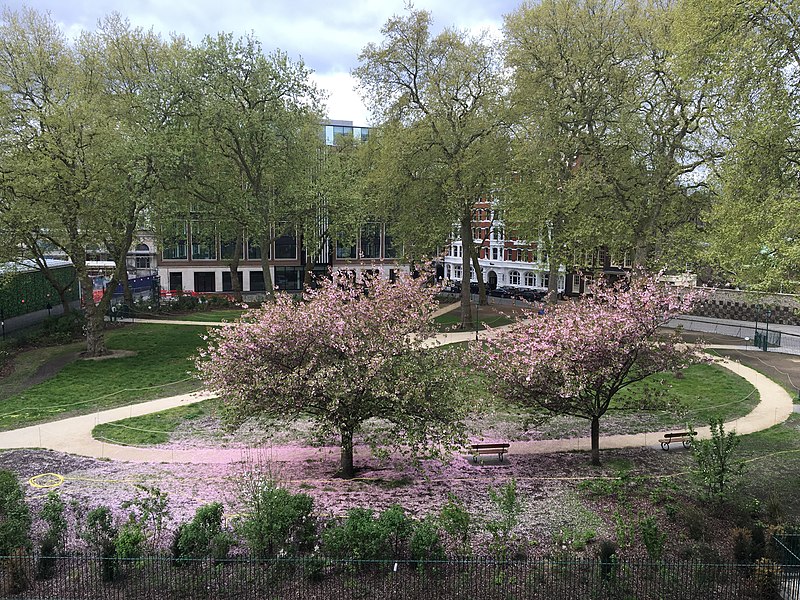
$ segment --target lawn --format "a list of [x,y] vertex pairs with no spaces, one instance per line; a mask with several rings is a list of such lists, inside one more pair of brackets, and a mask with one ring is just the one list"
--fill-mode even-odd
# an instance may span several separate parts
[[220,309],[216,310],[189,313],[184,315],[165,316],[164,319],[186,321],[211,322],[232,321],[240,317],[244,311],[240,309]]
[[202,342],[201,336],[206,330],[203,326],[136,324],[107,332],[108,348],[135,352],[135,356],[97,361],[78,360],[68,365],[54,377],[22,392],[3,399],[0,403],[0,431],[64,417],[196,390],[201,386],[189,373],[193,368],[189,359]]
[[[605,416],[600,421],[601,435],[656,431],[686,427],[687,423],[696,426],[707,425],[711,417],[719,417],[727,421],[746,415],[759,403],[758,392],[744,379],[719,366],[699,364],[685,369],[680,379],[671,373],[659,373],[633,385],[618,394]],[[545,420],[543,415],[530,410],[509,408],[493,397],[484,379],[473,374],[469,378],[472,394],[484,399],[485,411],[469,422],[473,431],[488,438],[501,438],[511,440],[551,439],[567,437],[584,437],[589,435],[589,425],[587,420],[559,415]],[[643,397],[656,398],[663,406],[645,410],[631,407],[632,403]]]
[[76,342],[68,345],[35,348],[21,352],[13,358],[13,371],[8,375],[0,380],[0,402],[19,393],[29,386],[27,382],[39,369],[43,364],[67,355],[78,352],[85,348],[85,342]]
[[166,443],[176,428],[186,422],[196,420],[211,415],[213,411],[213,401],[207,400],[190,405],[178,407],[164,411],[99,425],[93,429],[92,434],[94,438],[122,445],[154,445]]

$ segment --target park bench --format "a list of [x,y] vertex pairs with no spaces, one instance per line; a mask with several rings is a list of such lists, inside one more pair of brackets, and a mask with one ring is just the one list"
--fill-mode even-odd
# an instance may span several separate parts
[[485,443],[483,444],[472,444],[471,447],[473,462],[477,463],[479,455],[497,454],[500,461],[502,462],[504,454],[506,454],[510,445],[509,443]]
[[685,448],[689,448],[691,446],[692,440],[696,433],[692,431],[685,431],[683,432],[679,432],[665,433],[663,439],[659,440],[663,450],[667,451],[671,442],[681,442]]

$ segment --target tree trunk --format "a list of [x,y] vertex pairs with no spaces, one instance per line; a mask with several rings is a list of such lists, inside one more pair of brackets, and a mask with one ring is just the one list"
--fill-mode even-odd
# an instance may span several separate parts
[[270,238],[267,234],[260,238],[259,242],[261,247],[261,263],[266,296],[266,299],[273,302],[275,298],[273,283],[270,268],[269,256],[270,248]]
[[464,215],[461,221],[462,259],[461,296],[461,328],[464,329],[468,328],[471,322],[470,272],[470,262],[472,241],[471,224],[471,214]]
[[313,271],[314,263],[314,257],[310,251],[306,250],[305,253],[304,276],[303,283],[303,291],[310,289],[312,282]]
[[591,464],[595,466],[601,466],[599,443],[599,417],[594,415],[591,419]]
[[342,478],[350,479],[354,476],[353,455],[353,435],[351,431],[341,430],[341,449],[340,470],[340,474]]
[[231,285],[234,298],[237,303],[242,303],[242,283],[239,277],[238,269],[242,254],[242,243],[243,233],[239,232],[239,241],[235,244],[234,254],[229,264],[229,266],[231,277]]
[[62,308],[63,315],[68,315],[71,311],[70,302],[67,298],[67,288],[58,287],[56,288]]
[[559,271],[557,262],[553,259],[551,254],[548,254],[548,283],[547,302],[550,304],[556,304],[558,300],[558,281]]
[[82,291],[83,301],[86,317],[86,331],[87,355],[93,357],[108,354],[104,334],[104,315],[100,306],[95,304],[93,296],[93,286],[91,278],[87,274],[82,277]]
[[487,295],[485,282],[483,281],[482,270],[479,263],[478,250],[472,243],[470,245],[472,264],[475,271],[479,289],[479,305],[487,305]]
[[128,307],[133,308],[134,301],[132,292],[129,281],[127,275],[127,270],[122,278],[123,294],[124,302]]

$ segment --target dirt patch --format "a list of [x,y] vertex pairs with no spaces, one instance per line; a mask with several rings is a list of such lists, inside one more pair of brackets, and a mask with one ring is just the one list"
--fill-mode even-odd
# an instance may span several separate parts
[[107,354],[100,356],[87,356],[81,353],[80,358],[82,360],[86,360],[97,361],[130,357],[134,356],[138,353],[134,351],[124,350],[112,350]]

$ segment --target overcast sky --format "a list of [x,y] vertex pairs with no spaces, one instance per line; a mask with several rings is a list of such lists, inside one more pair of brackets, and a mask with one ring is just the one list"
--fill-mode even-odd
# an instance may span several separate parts
[[[115,11],[128,18],[133,25],[153,29],[165,36],[172,32],[182,34],[197,44],[205,35],[225,31],[239,36],[253,31],[261,42],[266,52],[279,48],[295,60],[300,58],[315,72],[314,77],[320,87],[328,92],[328,117],[335,119],[351,120],[356,125],[370,124],[368,114],[353,86],[350,70],[357,66],[358,53],[369,42],[381,42],[380,29],[390,16],[404,12],[404,0],[221,0],[34,0],[26,3],[12,0],[3,4],[15,10],[24,5],[42,11],[48,11],[70,38],[84,29],[93,29],[102,16]],[[448,25],[477,32],[484,29],[497,33],[502,26],[503,16],[516,8],[521,0],[417,0],[414,8],[430,10],[436,31]]]

